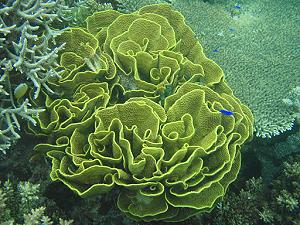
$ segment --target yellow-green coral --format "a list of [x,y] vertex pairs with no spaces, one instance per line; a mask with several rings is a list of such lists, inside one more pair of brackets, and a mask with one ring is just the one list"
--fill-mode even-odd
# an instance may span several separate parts
[[38,119],[39,123],[39,127],[29,124],[29,129],[37,135],[47,135],[51,134],[56,136],[62,133],[70,133],[72,129],[71,127],[76,126],[76,124],[88,118],[93,114],[95,110],[106,106],[109,100],[108,87],[107,83],[92,83],[88,84],[84,84],[78,87],[74,94],[67,98],[58,99],[52,100],[49,96],[44,93],[40,95],[38,99],[34,101],[35,104],[40,105],[44,103],[47,110],[40,113]]
[[[164,5],[164,7],[150,6],[142,8],[139,12],[130,14],[124,14],[111,10],[96,13],[87,18],[87,30],[75,28],[71,29],[60,36],[58,41],[62,43],[66,42],[66,46],[61,61],[73,64],[78,61],[86,62],[86,67],[80,67],[76,70],[76,74],[68,75],[72,80],[77,77],[88,76],[87,65],[91,71],[98,73],[95,63],[99,61],[95,58],[106,53],[107,61],[112,61],[116,64],[112,66],[100,60],[98,67],[107,64],[108,68],[116,66],[118,70],[113,70],[114,73],[110,74],[110,80],[115,81],[110,86],[113,102],[125,101],[132,97],[142,97],[146,96],[158,102],[163,94],[167,86],[171,85],[173,91],[180,84],[188,80],[195,74],[201,74],[203,83],[212,85],[219,82],[223,76],[223,72],[218,65],[204,55],[202,48],[191,29],[185,24],[184,19],[180,13],[170,10],[170,6]],[[107,78],[99,74],[96,79],[107,82]]]
[[[66,42],[66,48],[61,54],[60,66],[66,70],[60,79],[52,80],[53,89],[60,93],[59,97],[43,95],[33,103],[40,105],[45,101],[47,110],[39,118],[40,128],[30,128],[36,132],[50,134],[54,142],[37,145],[35,150],[45,152],[52,160],[52,170],[50,175],[52,179],[61,181],[80,196],[85,197],[106,193],[116,187],[120,188],[117,205],[123,212],[134,219],[148,221],[154,220],[181,221],[197,213],[210,210],[219,199],[223,197],[229,184],[235,180],[240,167],[240,153],[241,145],[252,137],[253,118],[250,110],[237,99],[225,82],[221,68],[215,63],[204,55],[202,48],[191,29],[186,25],[181,14],[175,11],[168,5],[154,5],[144,7],[134,14],[123,14],[110,10],[97,13],[87,19],[87,29],[74,28],[67,31],[58,38],[58,42]],[[226,115],[219,111],[225,109],[231,111],[233,115]]]

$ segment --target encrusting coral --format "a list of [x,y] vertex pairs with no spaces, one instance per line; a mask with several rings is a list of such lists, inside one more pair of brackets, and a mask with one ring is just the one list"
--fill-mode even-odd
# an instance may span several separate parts
[[[61,181],[80,196],[85,197],[106,193],[118,187],[120,191],[117,204],[121,211],[132,218],[147,221],[155,220],[174,221],[181,221],[197,213],[210,210],[224,195],[229,184],[235,180],[240,167],[240,150],[243,143],[251,139],[253,131],[253,118],[250,110],[235,97],[225,81],[223,72],[217,64],[205,56],[202,48],[191,29],[186,25],[183,16],[166,4],[146,6],[131,14],[124,14],[111,10],[95,13],[87,19],[87,29],[73,28],[65,31],[57,39],[58,43],[65,43],[65,49],[60,52],[60,69],[64,69],[61,77],[49,80],[49,86],[60,96],[43,93],[35,100],[30,93],[32,104],[45,107],[46,111],[41,113],[37,121],[40,126],[28,128],[37,135],[43,134],[48,136],[48,143],[40,144],[35,147],[36,151],[46,153],[52,160],[51,179]],[[231,113],[227,115],[224,110]]]

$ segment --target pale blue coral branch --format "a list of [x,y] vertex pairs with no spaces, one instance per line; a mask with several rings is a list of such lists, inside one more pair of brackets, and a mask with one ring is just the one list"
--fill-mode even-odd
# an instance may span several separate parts
[[[48,85],[48,80],[52,77],[60,77],[60,73],[54,69],[57,65],[58,51],[64,47],[64,44],[53,48],[49,48],[50,43],[55,44],[55,37],[59,35],[63,30],[55,30],[49,25],[55,20],[60,21],[64,21],[63,13],[67,10],[60,0],[8,0],[5,6],[0,9],[0,54],[5,57],[0,62],[0,98],[1,102],[0,107],[0,152],[4,152],[16,140],[21,136],[17,133],[21,128],[18,118],[22,118],[30,123],[36,124],[35,119],[42,110],[40,109],[32,109],[26,98],[22,103],[17,103],[14,94],[14,89],[24,81],[29,86],[34,87],[34,98],[37,98],[42,89],[49,93],[54,93]],[[20,82],[11,84],[11,79],[13,73],[21,77]],[[42,36],[40,33],[43,29]]]
[[[16,108],[5,108],[5,109],[0,107],[0,126],[3,122],[4,124],[4,118],[7,125],[7,128],[3,130],[0,129],[0,147],[0,151],[5,151],[5,146],[8,147],[10,146],[9,142],[12,142],[20,138],[20,135],[16,132],[15,127],[19,130],[20,130],[20,125],[16,116],[17,115],[22,118],[34,124],[35,126],[36,122],[33,118],[33,117],[37,117],[40,112],[44,111],[44,109],[29,109],[28,106],[29,106],[28,99],[26,99],[20,107]],[[5,144],[1,144],[2,142]]]

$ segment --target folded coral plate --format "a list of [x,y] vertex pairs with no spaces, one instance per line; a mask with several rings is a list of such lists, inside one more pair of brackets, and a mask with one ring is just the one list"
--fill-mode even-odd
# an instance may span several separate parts
[[35,146],[36,151],[45,152],[52,160],[51,178],[62,182],[81,197],[90,197],[110,192],[114,188],[120,189],[117,204],[120,210],[133,219],[148,221],[156,220],[171,221],[182,221],[197,213],[208,211],[223,197],[228,187],[236,178],[240,168],[241,158],[241,146],[252,138],[253,130],[253,117],[251,111],[235,97],[225,81],[222,69],[214,62],[206,57],[200,44],[192,30],[186,25],[183,16],[166,4],[145,6],[135,13],[124,14],[111,10],[96,13],[87,18],[87,28],[70,28],[57,38],[57,43],[66,43],[64,49],[60,53],[60,68],[65,70],[60,78],[52,79],[50,85],[59,95],[50,96],[43,92],[38,99],[32,99],[33,104],[47,108],[38,118],[39,126],[28,128],[37,135],[49,135],[51,141]]

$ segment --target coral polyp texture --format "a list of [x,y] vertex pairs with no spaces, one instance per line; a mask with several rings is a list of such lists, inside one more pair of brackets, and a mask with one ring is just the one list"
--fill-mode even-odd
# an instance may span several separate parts
[[28,128],[35,133],[48,135],[49,142],[37,145],[34,150],[47,154],[52,160],[51,178],[55,181],[60,181],[83,198],[108,193],[116,187],[119,191],[117,203],[120,210],[133,219],[148,221],[156,220],[173,221],[182,221],[197,213],[208,211],[224,196],[229,184],[235,180],[240,167],[242,144],[252,138],[253,130],[253,117],[251,111],[236,98],[226,83],[222,69],[214,62],[206,57],[200,44],[192,31],[185,23],[183,16],[166,4],[158,4],[144,7],[135,13],[125,14],[111,10],[95,13],[87,19],[87,29],[75,28],[67,30],[56,39],[60,43],[66,43],[64,50],[60,51],[60,67],[65,69],[60,78],[54,78],[49,81],[50,88],[61,95],[49,95],[43,92],[38,99],[31,98],[32,104],[43,105],[47,110],[41,113],[37,121],[40,126]]

